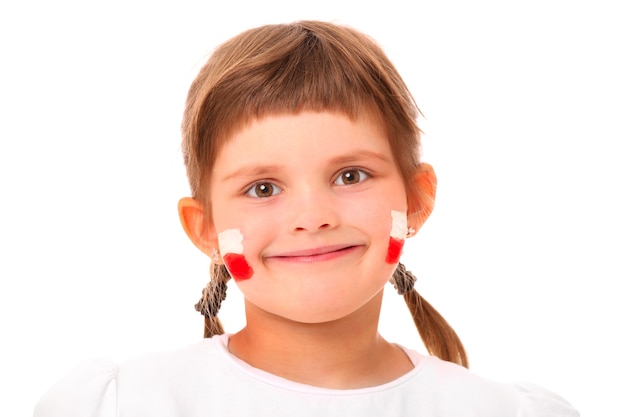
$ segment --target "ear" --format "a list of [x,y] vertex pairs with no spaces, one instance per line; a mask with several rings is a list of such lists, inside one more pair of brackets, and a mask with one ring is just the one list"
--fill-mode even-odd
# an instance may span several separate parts
[[432,212],[434,208],[437,184],[437,179],[433,168],[430,164],[424,163],[420,163],[411,185],[412,187],[408,195],[408,225],[417,231],[422,227]]
[[182,226],[190,240],[204,253],[211,258],[213,262],[216,262],[216,254],[219,248],[217,236],[211,220],[207,216],[203,205],[193,198],[189,197],[185,197],[180,200],[178,204],[178,210],[179,216]]

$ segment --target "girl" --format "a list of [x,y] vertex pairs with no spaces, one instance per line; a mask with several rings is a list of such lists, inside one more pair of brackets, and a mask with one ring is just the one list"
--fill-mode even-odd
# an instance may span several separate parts
[[[183,350],[136,359],[118,366],[97,360],[78,368],[44,396],[36,410],[35,416],[275,416],[279,415],[322,416],[577,416],[576,411],[560,397],[535,386],[496,383],[470,373],[463,345],[451,327],[413,288],[415,278],[399,262],[404,242],[418,231],[433,209],[437,181],[432,167],[419,161],[418,109],[394,67],[373,40],[349,28],[321,22],[304,21],[288,25],[265,26],[242,33],[219,47],[202,69],[190,88],[183,120],[183,153],[193,197],[181,199],[178,208],[183,228],[195,245],[212,259],[211,279],[196,307],[205,317],[204,340]],[[431,357],[385,341],[377,332],[384,284],[389,280],[404,298]],[[245,297],[246,326],[236,334],[225,334],[217,315],[231,276]]]

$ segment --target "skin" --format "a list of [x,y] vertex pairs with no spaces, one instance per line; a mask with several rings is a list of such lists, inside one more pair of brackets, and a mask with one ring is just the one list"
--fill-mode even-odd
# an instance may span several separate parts
[[[239,229],[243,235],[244,257],[254,272],[252,278],[236,282],[245,297],[247,325],[230,338],[229,349],[234,355],[256,367],[294,381],[322,387],[344,389],[379,385],[397,378],[414,367],[401,350],[381,337],[377,329],[384,287],[396,266],[385,261],[388,252],[392,210],[415,212],[414,207],[424,207],[420,202],[408,201],[404,181],[394,161],[388,140],[379,123],[366,117],[353,121],[341,114],[304,112],[296,115],[274,116],[252,122],[230,138],[217,157],[210,183],[211,219],[205,219],[202,204],[190,198],[181,199],[179,210],[182,223],[191,240],[208,255],[217,245],[217,233],[227,229]],[[435,179],[431,166],[422,164],[415,174],[413,186],[427,182],[426,192],[434,199]],[[427,204],[426,210],[408,216],[408,224],[418,231],[433,207]]]

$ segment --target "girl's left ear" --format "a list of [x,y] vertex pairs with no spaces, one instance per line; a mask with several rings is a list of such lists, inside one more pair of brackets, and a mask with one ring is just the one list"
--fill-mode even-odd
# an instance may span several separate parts
[[218,240],[211,220],[206,218],[206,213],[202,204],[193,198],[189,197],[185,197],[179,201],[178,206],[179,217],[184,230],[194,245],[207,255],[213,258],[218,247]]
[[433,168],[430,164],[424,163],[420,163],[411,185],[412,187],[408,195],[408,225],[416,231],[418,231],[426,221],[432,212],[434,208],[437,184],[437,179]]

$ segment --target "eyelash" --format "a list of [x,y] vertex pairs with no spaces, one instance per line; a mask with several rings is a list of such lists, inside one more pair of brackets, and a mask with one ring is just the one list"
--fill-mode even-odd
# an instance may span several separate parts
[[[345,186],[357,184],[369,179],[372,175],[363,169],[357,168],[347,168],[340,172],[333,181],[333,184],[340,186]],[[283,192],[283,189],[272,182],[263,180],[255,183],[245,190],[244,194],[249,197],[256,198],[267,198],[275,196]],[[357,180],[357,182],[348,184],[344,183],[337,183],[345,180],[344,175],[349,173],[355,174],[357,175],[353,175]],[[257,187],[267,187],[271,191],[270,195],[261,196],[256,193],[260,189]]]

